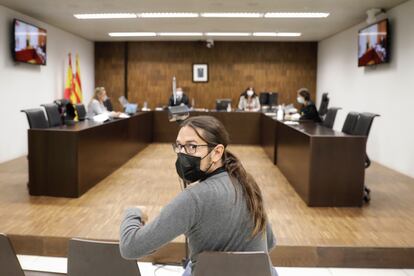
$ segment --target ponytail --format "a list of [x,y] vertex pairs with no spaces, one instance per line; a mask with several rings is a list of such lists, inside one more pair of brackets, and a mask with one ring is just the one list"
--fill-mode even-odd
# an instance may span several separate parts
[[267,220],[263,204],[263,199],[261,191],[259,187],[256,182],[251,175],[246,172],[239,159],[232,153],[225,149],[223,156],[223,161],[225,169],[229,174],[232,181],[233,185],[237,185],[237,181],[242,188],[243,193],[246,200],[247,207],[251,214],[253,219],[254,225],[252,233],[252,236],[263,232],[266,226]]

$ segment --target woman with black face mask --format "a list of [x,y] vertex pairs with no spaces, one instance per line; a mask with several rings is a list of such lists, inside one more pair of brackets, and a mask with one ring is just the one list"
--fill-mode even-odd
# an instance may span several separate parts
[[[173,145],[173,150],[178,156],[175,164],[177,173],[184,181],[190,185],[161,210],[160,215],[144,226],[144,213],[138,208],[132,208],[127,210],[121,226],[120,237],[120,250],[123,257],[129,259],[136,259],[148,254],[182,234],[188,238],[190,253],[190,262],[183,275],[193,275],[197,265],[197,257],[199,253],[206,251],[260,251],[269,252],[275,245],[275,239],[264,208],[262,195],[260,189],[255,181],[246,171],[237,157],[226,149],[229,142],[229,135],[220,121],[210,116],[191,117],[182,123],[176,141]],[[272,275],[277,275],[273,268]]]
[[297,102],[302,105],[300,110],[301,120],[312,120],[315,122],[321,122],[321,119],[315,105],[311,100],[310,94],[307,88],[302,88],[297,91]]

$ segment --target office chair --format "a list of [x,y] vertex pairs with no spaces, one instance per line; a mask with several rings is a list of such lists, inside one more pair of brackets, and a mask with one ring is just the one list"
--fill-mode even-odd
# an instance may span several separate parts
[[325,118],[322,123],[323,126],[327,127],[332,129],[335,121],[338,110],[342,109],[340,108],[332,107],[334,108],[329,108],[326,114]]
[[279,105],[278,104],[278,92],[270,92],[269,95],[268,104],[270,107],[275,106]]
[[62,117],[59,111],[58,106],[54,103],[50,104],[44,104],[40,105],[43,106],[45,108],[47,116],[48,117],[49,127],[53,127],[60,126],[63,124],[62,121]]
[[107,98],[103,103],[105,107],[106,107],[108,111],[113,111],[113,106],[111,101],[110,98]]
[[48,128],[48,123],[46,118],[44,114],[44,111],[40,108],[33,108],[35,109],[30,109],[22,110],[20,111],[25,113],[27,117],[29,125],[29,128]]
[[87,113],[86,110],[85,106],[82,104],[75,104],[75,108],[77,116],[79,121],[84,121],[86,118]]
[[23,271],[17,257],[9,238],[4,234],[0,233],[0,275],[15,276],[55,276],[59,275],[61,276],[66,274],[46,272],[32,271]]
[[249,276],[254,275],[267,276],[271,276],[273,268],[271,267],[271,263],[268,255],[264,252],[204,252],[198,255],[194,273],[195,276]]
[[260,92],[259,97],[259,101],[261,106],[265,105],[269,105],[269,92]]
[[[368,140],[368,138],[373,121],[375,117],[379,116],[381,115],[370,113],[361,113],[358,120],[357,121],[352,134],[366,136]],[[364,196],[363,198],[365,202],[369,202],[371,198],[370,194],[370,190],[368,187],[364,186]],[[365,154],[365,168],[367,168],[370,166],[371,162],[370,158],[368,156],[366,152]]]
[[329,100],[328,93],[323,93],[322,96],[321,103],[318,112],[321,117],[325,116],[327,114],[328,110]]
[[355,112],[350,112],[348,113],[343,125],[342,132],[348,134],[353,134],[355,127],[359,117],[359,113]]
[[231,99],[216,99],[216,110],[219,111],[226,111],[229,104],[231,105]]
[[115,242],[109,242],[75,239],[69,240],[68,261],[68,275],[73,276],[111,276],[115,275],[132,276],[139,276],[141,275],[136,261],[123,259],[120,254],[119,243]]

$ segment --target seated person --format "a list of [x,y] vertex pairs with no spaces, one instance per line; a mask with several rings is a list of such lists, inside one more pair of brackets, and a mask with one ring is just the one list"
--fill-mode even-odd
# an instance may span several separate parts
[[321,120],[319,114],[315,105],[311,100],[310,98],[310,94],[307,88],[302,88],[298,90],[298,93],[297,102],[302,105],[301,109],[300,110],[300,116],[301,114],[300,120],[312,120],[315,122],[321,122]]
[[112,112],[114,111],[109,112],[106,107],[105,108],[104,102],[107,98],[105,88],[103,87],[96,87],[94,95],[88,105],[88,113],[87,117],[92,120],[94,116],[105,113],[108,113],[108,116],[113,117],[119,117],[120,113],[121,112]]
[[[222,251],[226,252],[243,251],[261,251],[268,252],[274,248],[276,241],[264,206],[262,193],[259,186],[255,180],[245,169],[241,161],[228,150],[229,140],[229,135],[227,131],[219,120],[210,116],[197,116],[186,119],[181,125],[175,142],[172,146],[177,158],[175,165],[178,176],[189,185],[161,210],[158,216],[149,221],[144,208],[130,208],[126,210],[121,226],[119,244],[122,257],[128,259],[135,260],[149,254],[183,234],[187,237],[190,255],[190,259],[183,276],[192,276],[196,270],[198,255],[206,251]],[[276,271],[272,268],[272,275],[277,275]]]
[[260,104],[259,98],[252,87],[248,87],[245,92],[241,94],[239,101],[238,109],[242,110],[243,111],[259,111],[261,107]]
[[171,95],[168,106],[173,106],[186,105],[189,107],[190,107],[189,100],[188,96],[184,93],[181,87],[178,87],[176,90],[176,98],[174,102],[174,95]]

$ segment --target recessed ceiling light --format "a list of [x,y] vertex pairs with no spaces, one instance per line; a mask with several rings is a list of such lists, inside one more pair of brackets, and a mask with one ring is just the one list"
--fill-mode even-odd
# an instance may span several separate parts
[[243,12],[225,12],[223,13],[200,13],[201,17],[218,18],[258,18],[263,17],[263,13],[259,13]]
[[112,37],[155,37],[156,35],[156,33],[154,32],[112,32],[107,34]]
[[136,15],[140,18],[194,18],[199,17],[199,14],[197,13],[178,12],[169,12],[163,13],[159,12],[161,13],[137,13]]
[[199,32],[162,32],[157,34],[160,36],[203,36],[203,33]]
[[136,18],[137,16],[136,14],[132,13],[98,13],[94,14],[74,14],[74,17],[78,19],[112,19],[131,18]]
[[240,32],[208,32],[210,33],[205,33],[206,36],[250,36],[251,34],[252,33]]
[[281,32],[277,33],[277,36],[284,37],[298,37],[302,35],[301,33],[295,32]]
[[294,37],[301,36],[301,33],[293,32],[278,32],[280,33],[274,32],[255,32],[254,31],[253,36],[262,37]]
[[331,13],[315,12],[267,12],[269,13],[265,13],[264,16],[266,18],[325,18],[329,16],[330,14]]
[[271,36],[269,37],[273,36],[277,36],[277,33],[275,32],[255,32],[254,31],[253,36],[262,36],[266,37]]

